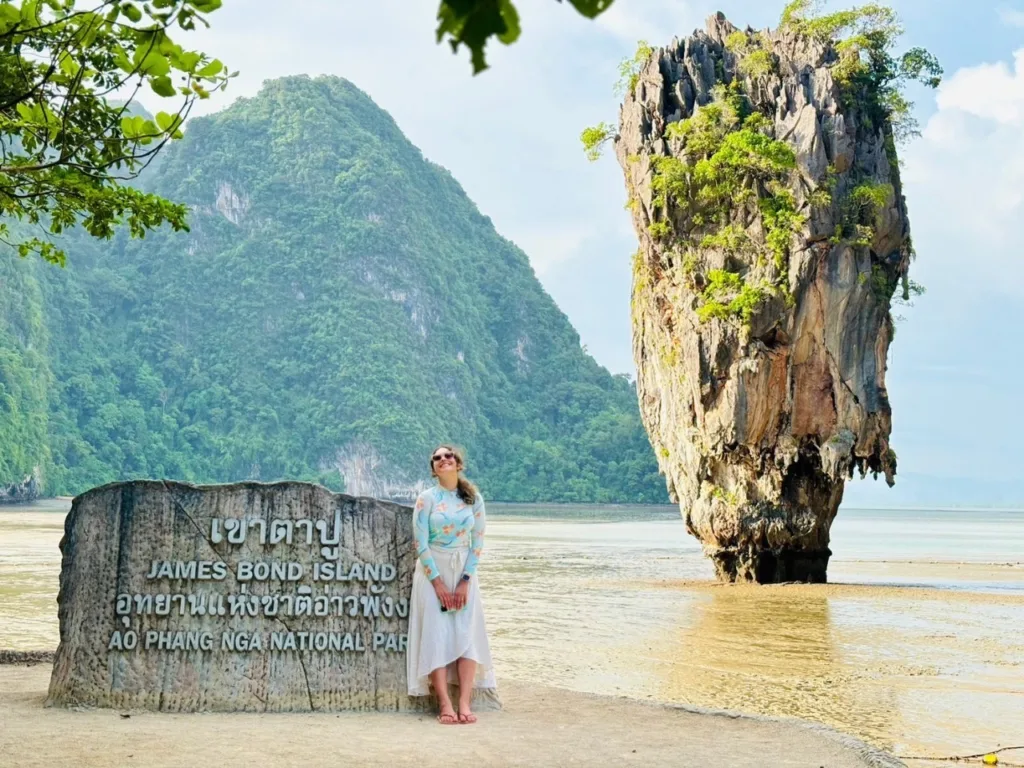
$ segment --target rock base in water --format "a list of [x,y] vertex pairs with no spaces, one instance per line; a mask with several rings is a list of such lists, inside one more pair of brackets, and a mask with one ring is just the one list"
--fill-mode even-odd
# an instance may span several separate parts
[[827,566],[832,550],[826,549],[817,551],[783,549],[779,551],[765,550],[720,550],[712,556],[717,578],[722,581],[767,584],[788,582],[827,583]]

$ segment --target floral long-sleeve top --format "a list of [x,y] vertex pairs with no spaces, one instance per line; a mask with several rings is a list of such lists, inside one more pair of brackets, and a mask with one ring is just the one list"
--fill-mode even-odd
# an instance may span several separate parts
[[460,499],[456,491],[444,489],[438,484],[418,495],[414,510],[414,531],[417,555],[428,578],[432,580],[438,576],[439,572],[429,547],[445,549],[459,549],[469,546],[469,552],[464,568],[464,573],[474,574],[482,551],[486,520],[484,502],[481,494],[477,492],[475,502],[470,506]]

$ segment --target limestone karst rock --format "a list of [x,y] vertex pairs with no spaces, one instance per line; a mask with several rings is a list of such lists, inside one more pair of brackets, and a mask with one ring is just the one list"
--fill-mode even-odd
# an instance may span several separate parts
[[33,471],[21,481],[8,484],[0,484],[0,504],[11,503],[21,503],[33,501],[39,497],[40,487],[40,472],[37,466]]
[[[831,526],[842,497],[845,479],[856,469],[893,479],[897,467],[889,443],[891,413],[884,380],[893,326],[889,309],[894,290],[906,276],[912,252],[890,123],[844,95],[832,67],[838,57],[834,46],[784,29],[764,33],[740,32],[720,14],[709,18],[706,30],[653,52],[625,97],[614,149],[624,172],[640,248],[635,256],[632,301],[633,339],[641,413],[673,500],[679,504],[689,531],[700,539],[721,580],[825,582]],[[742,179],[749,203],[730,203],[715,222],[698,216],[706,189],[693,196],[694,135],[681,121],[701,115],[709,126],[708,107],[738,98],[750,114],[762,114],[755,133],[790,147],[791,169],[783,176],[758,176],[757,168]],[[736,42],[760,49],[760,67],[745,66]],[[771,219],[773,200],[792,207],[789,225]]]

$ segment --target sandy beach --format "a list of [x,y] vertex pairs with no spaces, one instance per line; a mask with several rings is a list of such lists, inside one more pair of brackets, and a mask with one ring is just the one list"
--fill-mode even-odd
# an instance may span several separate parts
[[797,722],[708,713],[514,682],[502,685],[503,712],[480,713],[480,722],[473,726],[441,726],[430,716],[402,714],[283,714],[272,715],[214,714],[185,715],[105,710],[71,711],[43,707],[50,670],[49,664],[0,665],[0,764],[14,768],[121,768],[128,765],[159,767],[203,765],[231,766],[272,765],[446,766],[466,764],[497,766],[607,765],[682,766],[696,765],[855,768],[902,765],[881,752],[824,727]]

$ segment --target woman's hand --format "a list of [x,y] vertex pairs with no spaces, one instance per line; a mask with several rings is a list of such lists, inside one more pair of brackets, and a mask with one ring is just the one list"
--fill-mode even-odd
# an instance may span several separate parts
[[456,610],[461,609],[467,604],[468,600],[469,582],[465,580],[460,580],[453,597]]
[[447,610],[454,610],[455,597],[447,588],[442,577],[438,576],[431,582],[440,603]]

